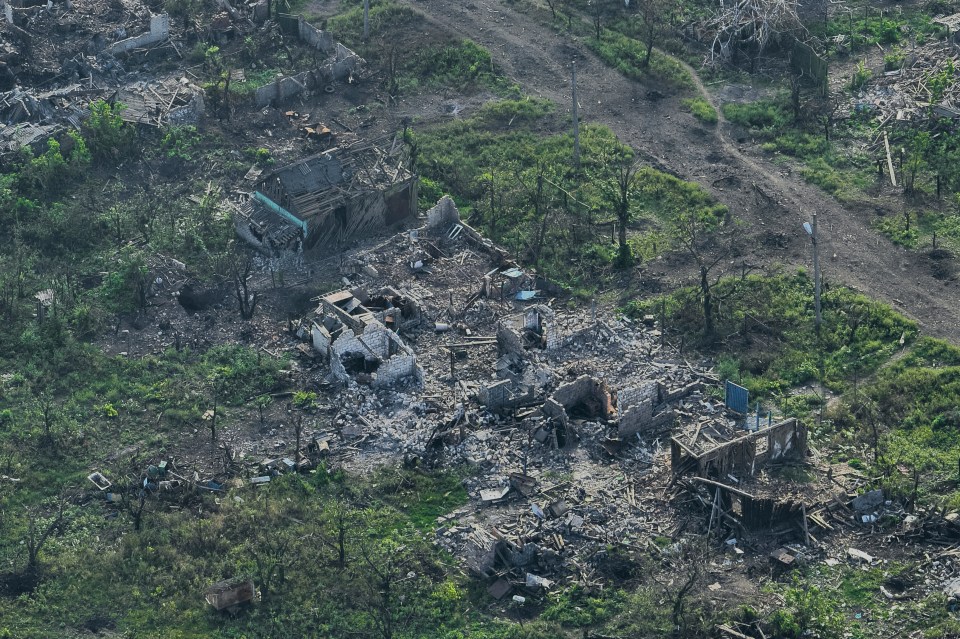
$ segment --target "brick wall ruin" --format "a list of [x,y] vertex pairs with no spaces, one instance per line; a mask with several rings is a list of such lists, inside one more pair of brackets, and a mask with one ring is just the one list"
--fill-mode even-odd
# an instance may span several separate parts
[[318,49],[331,56],[328,60],[317,69],[290,76],[280,77],[256,90],[255,100],[258,107],[264,107],[282,102],[303,92],[325,87],[334,81],[348,78],[364,61],[360,56],[340,43],[336,42],[329,33],[317,29],[298,16],[297,33],[303,42]]
[[[387,386],[406,379],[411,379],[418,384],[422,383],[423,373],[416,361],[416,355],[397,335],[375,320],[366,324],[361,335],[348,330],[329,345],[329,355],[331,370],[335,378],[342,382],[348,382],[352,376],[346,365],[347,360],[360,358],[376,370],[370,373],[373,387],[378,388]],[[324,340],[318,326],[311,336],[322,345]]]
[[662,385],[655,381],[648,381],[639,385],[625,388],[617,392],[617,405],[619,416],[619,423],[618,434],[621,439],[640,433],[647,433],[659,430],[672,425],[675,418],[675,412],[667,406],[655,415],[655,410],[661,407],[665,400],[666,392]]
[[150,21],[150,28],[148,32],[134,37],[128,38],[115,42],[106,49],[107,52],[114,55],[127,53],[135,49],[165,41],[170,35],[170,19],[168,14],[152,15]]

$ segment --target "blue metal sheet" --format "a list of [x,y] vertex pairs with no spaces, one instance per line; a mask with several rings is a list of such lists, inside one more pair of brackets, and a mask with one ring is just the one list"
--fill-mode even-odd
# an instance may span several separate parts
[[726,407],[734,411],[746,415],[749,410],[749,394],[747,389],[729,381],[725,381],[725,403]]
[[308,230],[306,222],[298,218],[290,212],[277,204],[259,191],[254,191],[254,198],[260,202],[277,215],[291,222],[302,229],[304,234],[304,238],[306,238]]

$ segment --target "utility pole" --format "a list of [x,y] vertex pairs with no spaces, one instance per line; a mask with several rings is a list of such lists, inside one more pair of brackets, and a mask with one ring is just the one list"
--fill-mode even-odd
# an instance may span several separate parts
[[573,127],[574,145],[573,158],[575,167],[580,169],[580,150],[579,125],[577,91],[576,74],[576,64],[574,60],[572,63],[572,109]]
[[811,239],[814,265],[814,290],[815,312],[815,328],[818,362],[818,372],[820,391],[818,418],[818,427],[822,422],[824,399],[824,369],[823,352],[821,338],[821,325],[822,321],[821,308],[821,282],[819,265],[817,219],[817,214],[813,212],[812,224],[804,222],[803,227]]
[[369,36],[369,0],[364,0],[364,20],[363,37],[364,41],[367,41]]
[[805,230],[811,238],[814,267],[815,326],[815,330],[818,338],[820,334],[822,320],[821,311],[821,283],[818,250],[817,216],[814,212],[812,224],[808,223],[802,224]]

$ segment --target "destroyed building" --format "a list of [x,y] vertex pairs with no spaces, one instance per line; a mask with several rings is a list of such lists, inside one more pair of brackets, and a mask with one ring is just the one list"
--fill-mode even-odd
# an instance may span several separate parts
[[330,366],[332,376],[339,382],[347,383],[353,378],[370,382],[373,387],[387,386],[404,380],[419,385],[423,380],[423,371],[417,364],[416,355],[395,332],[402,326],[419,323],[419,308],[415,300],[388,287],[372,297],[361,289],[339,291],[320,297],[320,305],[310,327],[310,337],[314,348]]
[[405,221],[416,214],[417,194],[417,177],[403,165],[405,160],[400,143],[393,137],[388,148],[372,143],[357,143],[351,146],[334,148],[303,159],[260,176],[253,191],[237,209],[236,224],[239,235],[256,249],[268,255],[284,249],[304,250],[341,247],[350,240],[370,235]]
[[[154,63],[170,57],[182,58],[195,42],[196,33],[166,13],[154,13],[155,8],[135,2],[113,6],[106,14],[103,7],[87,0],[63,3],[27,2],[20,0],[0,0],[0,153],[15,152],[26,146],[43,152],[48,138],[78,129],[89,116],[89,105],[97,99],[126,105],[120,116],[127,122],[157,127],[199,124],[206,111],[203,79],[186,68],[172,72],[156,72]],[[267,0],[235,6],[226,0],[219,3],[224,10],[208,23],[206,36],[210,42],[275,31],[289,37],[314,54],[313,68],[290,75],[281,75],[250,93],[248,98],[234,97],[234,105],[244,101],[259,108],[278,105],[290,98],[309,92],[331,92],[338,81],[358,81],[364,60],[325,32],[308,23],[302,16],[277,14],[276,21],[268,20]],[[243,68],[230,70],[231,82],[246,82]],[[27,79],[42,79],[34,84],[44,91],[31,88]]]
[[461,558],[474,574],[490,581],[491,594],[548,589],[558,582],[594,583],[589,563],[611,545],[642,549],[649,534],[671,534],[681,506],[700,519],[700,527],[744,532],[798,534],[816,500],[769,482],[770,465],[804,459],[807,431],[794,419],[756,426],[715,398],[719,382],[710,371],[690,364],[662,342],[656,327],[569,305],[552,305],[553,285],[515,261],[462,219],[453,201],[445,197],[426,214],[426,224],[346,252],[339,272],[346,286],[319,297],[317,310],[301,323],[299,332],[317,354],[314,380],[339,382],[336,415],[328,428],[309,436],[324,441],[335,460],[340,439],[363,443],[364,459],[403,457],[477,465],[479,474],[465,483],[472,503],[439,520],[437,543]]

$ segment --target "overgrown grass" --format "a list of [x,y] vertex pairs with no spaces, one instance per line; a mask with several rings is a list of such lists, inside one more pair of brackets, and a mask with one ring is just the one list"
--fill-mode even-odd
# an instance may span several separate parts
[[[363,38],[363,3],[348,5],[350,8],[327,19],[327,28],[335,38],[347,46],[368,56],[372,53],[373,59],[384,61],[388,52],[384,46],[372,47],[370,51],[365,51],[366,47]],[[404,27],[422,20],[421,16],[408,7],[386,0],[372,0],[370,4],[369,19],[370,36],[372,41],[377,42],[391,33]]]
[[[909,501],[928,501],[955,507],[960,506],[960,488],[956,462],[960,454],[960,363],[960,349],[943,341],[922,337],[906,355],[881,370],[876,377],[835,408],[831,415],[839,432],[848,430],[859,434],[858,440],[878,451],[874,464],[882,482],[892,494]],[[875,438],[872,430],[863,428],[872,424],[878,426],[879,438]]]
[[[610,222],[611,155],[618,147],[611,130],[590,124],[581,127],[582,170],[574,170],[572,138],[565,132],[556,132],[562,125],[545,102],[525,99],[517,101],[505,100],[488,104],[471,118],[419,131],[415,136],[423,206],[431,206],[441,194],[448,193],[470,214],[470,223],[552,279],[576,291],[588,292],[608,280],[616,255],[608,226],[598,228],[597,224]],[[697,185],[644,166],[637,172],[631,199],[633,215],[629,240],[640,259],[650,259],[670,249],[673,242],[668,226],[680,211],[702,214],[711,219],[722,218],[727,211]],[[538,174],[543,188],[537,192]]]
[[609,65],[624,74],[627,78],[658,81],[671,88],[682,90],[692,89],[694,85],[689,72],[675,59],[656,50],[652,52],[648,62],[645,46],[639,41],[616,31],[604,29],[601,38],[589,37],[581,38],[583,42]]
[[811,29],[827,38],[846,36],[850,51],[858,51],[880,45],[885,46],[908,43],[912,37],[919,46],[932,39],[940,39],[946,35],[945,28],[932,22],[932,18],[937,14],[924,8],[910,9],[877,9],[865,4],[863,9],[859,11],[841,12],[832,17],[824,30],[822,22],[814,23]]
[[718,121],[718,115],[714,107],[702,97],[696,97],[698,98],[686,99],[682,101],[683,106],[689,110],[695,118],[707,124],[716,124]]
[[390,92],[412,93],[423,87],[431,89],[452,88],[462,92],[486,88],[501,96],[521,98],[519,87],[502,73],[493,62],[489,52],[478,44],[468,39],[452,39],[425,46],[419,44],[408,46],[404,37],[398,35],[422,20],[422,16],[408,7],[399,5],[389,0],[374,0],[370,10],[370,38],[363,40],[363,7],[358,5],[328,19],[327,28],[335,37],[363,55],[372,63],[381,65],[388,71],[387,88]]
[[[781,100],[762,100],[750,103],[726,103],[721,108],[727,120],[748,129],[749,135],[760,142],[760,148],[769,153],[780,154],[799,160],[802,164],[799,171],[805,180],[818,186],[841,201],[852,200],[871,183],[872,171],[872,162],[861,153],[850,151],[847,144],[841,145],[827,140],[822,131],[813,127],[813,123],[793,123],[793,117]],[[836,139],[842,136],[853,137],[861,134],[858,121],[845,123],[843,131],[834,129],[832,134]]]
[[760,131],[770,131],[775,132],[780,130],[788,124],[788,115],[777,102],[766,100],[746,103],[724,103],[721,108],[726,119],[732,123]]
[[433,88],[450,87],[463,91],[468,91],[481,87],[485,87],[500,95],[517,99],[521,98],[521,93],[518,85],[505,77],[501,71],[495,66],[488,51],[471,40],[462,40],[451,44],[429,47],[419,50],[410,60],[403,62],[400,83],[402,91],[409,92],[421,85]]
[[[814,329],[813,284],[804,272],[770,277],[753,276],[723,279],[714,291],[714,299],[723,298],[714,311],[718,335],[727,336],[725,350],[738,355],[727,355],[722,375],[746,386],[752,394],[784,401],[791,389],[818,379],[822,360],[824,385],[839,391],[848,388],[854,378],[868,376],[917,334],[917,324],[900,316],[887,306],[842,287],[824,286],[822,297],[822,326],[819,346]],[[681,290],[665,298],[668,332],[685,335],[688,341],[702,333],[703,322],[699,289],[691,288]],[[629,304],[627,311],[632,314],[659,313],[661,299]]]

